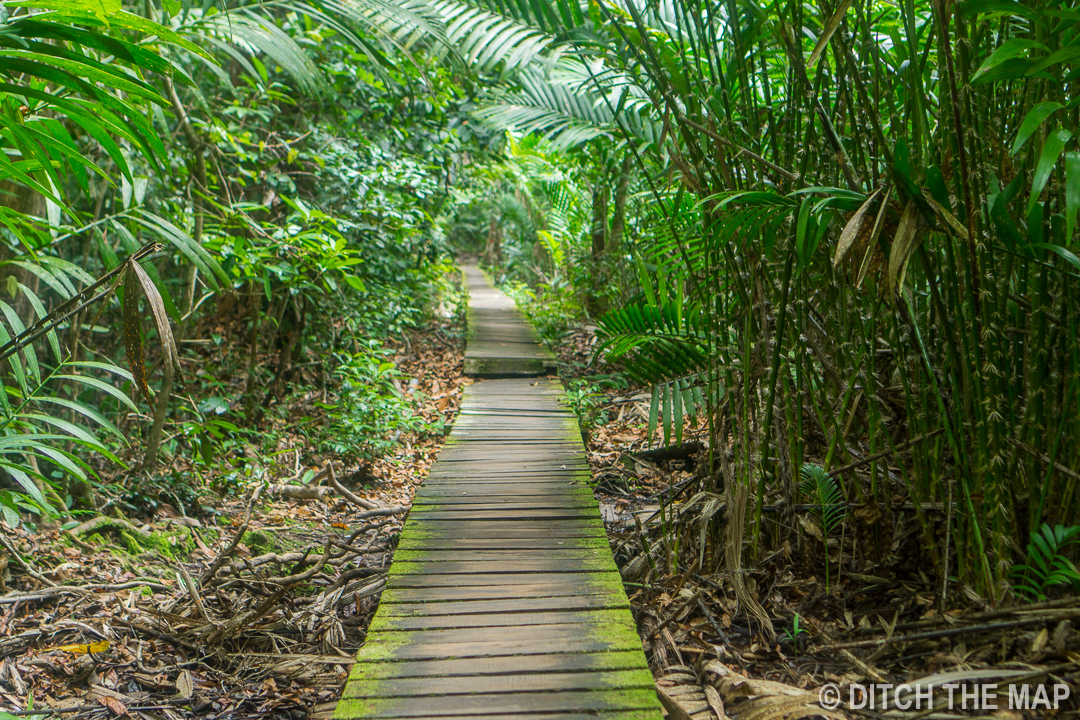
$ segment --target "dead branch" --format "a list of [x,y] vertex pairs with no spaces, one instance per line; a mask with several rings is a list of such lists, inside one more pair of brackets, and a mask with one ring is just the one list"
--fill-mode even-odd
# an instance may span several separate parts
[[1051,622],[1080,617],[1080,608],[1059,613],[1047,614],[994,623],[979,624],[924,632],[905,635],[895,635],[891,637],[827,645],[828,649],[848,649],[878,647],[888,644],[946,637],[972,633],[986,633],[1034,624],[1045,624]]
[[142,540],[150,540],[150,534],[142,530],[123,518],[119,518],[104,516],[99,516],[83,523],[67,531],[68,534],[76,537],[96,531],[103,528],[111,527],[122,530],[131,534]]
[[327,486],[301,486],[283,485],[280,484],[268,486],[271,493],[287,499],[324,501],[327,496],[333,496],[336,491],[334,488]]
[[173,591],[171,587],[156,583],[140,581],[117,584],[94,584],[79,586],[57,586],[34,591],[20,592],[11,592],[0,597],[0,605],[19,602],[49,599],[65,595],[83,595],[93,591],[112,592],[127,589],[146,587],[156,590],[165,591]]
[[185,585],[198,611],[201,618],[206,622],[212,624],[195,584],[187,570],[181,563],[178,568]]
[[172,644],[177,647],[198,652],[202,651],[197,645],[152,628],[120,618],[113,618],[110,622],[129,628],[135,632],[147,635]]
[[379,507],[378,504],[360,497],[351,492],[338,481],[334,470],[333,463],[327,464],[328,478],[331,486],[343,496],[355,504],[369,510],[373,510]]
[[200,579],[200,585],[205,587],[213,578],[227,558],[231,556],[240,542],[250,523],[253,508],[262,491],[262,485],[254,489],[246,510],[244,521],[238,529],[227,549],[218,555],[212,564],[203,575]]

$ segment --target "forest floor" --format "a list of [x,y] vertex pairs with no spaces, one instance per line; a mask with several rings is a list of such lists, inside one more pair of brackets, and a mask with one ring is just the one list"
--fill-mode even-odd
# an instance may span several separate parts
[[[953,586],[945,599],[923,571],[914,518],[902,516],[889,527],[878,517],[855,514],[860,531],[882,535],[877,557],[856,557],[844,539],[830,541],[831,582],[826,585],[822,547],[794,547],[787,541],[750,571],[740,570],[750,593],[773,621],[773,637],[739,602],[721,561],[715,573],[659,574],[640,561],[636,573],[630,563],[641,551],[641,529],[677,519],[675,536],[700,533],[703,505],[723,497],[694,497],[707,434],[703,429],[685,436],[678,452],[658,451],[647,435],[650,397],[646,389],[614,385],[591,364],[596,329],[586,326],[566,331],[554,344],[564,382],[584,388],[574,395],[584,422],[589,460],[617,562],[621,565],[633,611],[670,717],[710,720],[786,717],[811,710],[823,684],[838,684],[844,699],[868,700],[850,687],[918,682],[937,686],[932,700],[940,707],[948,701],[940,683],[998,683],[997,709],[968,702],[967,711],[952,716],[982,715],[1003,718],[1077,717],[1080,709],[1080,597],[1061,595],[1040,603],[1007,602],[994,609],[970,588]],[[1007,685],[1040,687],[1067,686],[1069,698],[1058,707],[1010,707]],[[927,704],[903,712],[889,705],[889,717],[927,717]],[[852,715],[883,718],[879,698]],[[820,538],[820,530],[802,515],[789,518]],[[678,545],[660,550],[677,555]],[[960,688],[952,707],[960,709]]]
[[[325,713],[336,701],[378,601],[404,512],[438,453],[444,437],[405,437],[395,454],[363,467],[349,467],[333,456],[311,457],[307,436],[295,431],[299,423],[320,423],[320,396],[302,391],[283,401],[290,405],[260,428],[279,437],[275,453],[245,451],[247,480],[234,480],[228,494],[213,493],[206,484],[190,498],[161,503],[141,517],[129,513],[130,522],[98,518],[94,527],[72,532],[41,528],[37,534],[6,529],[2,536],[15,582],[0,592],[0,711],[51,717],[103,718],[124,715],[149,718],[304,718]],[[418,410],[429,423],[453,422],[463,387],[463,329],[454,321],[437,319],[395,341],[386,341],[403,379],[401,391],[416,397]],[[177,456],[170,471],[185,475],[191,460]],[[18,565],[18,556],[33,558],[33,578]]]
[[[405,508],[438,455],[442,437],[407,438],[395,454],[364,468],[333,465],[336,458],[302,456],[305,436],[290,433],[298,418],[318,417],[316,399],[300,393],[281,417],[274,465],[263,468],[271,486],[259,495],[243,487],[160,505],[127,523],[103,523],[74,537],[58,529],[2,535],[15,581],[0,598],[0,709],[68,717],[225,718],[328,717],[377,604]],[[945,603],[922,572],[911,540],[915,527],[892,526],[890,543],[877,558],[855,558],[835,546],[830,587],[826,588],[819,548],[785,546],[744,575],[748,589],[773,620],[774,637],[738,603],[727,573],[667,575],[628,570],[640,548],[640,530],[662,522],[660,506],[688,508],[700,452],[685,438],[689,452],[673,457],[650,452],[646,434],[649,398],[641,389],[576,382],[597,372],[588,362],[595,337],[588,326],[565,333],[556,345],[563,377],[582,418],[589,458],[616,559],[623,568],[634,613],[670,717],[696,720],[782,717],[809,709],[823,683],[849,684],[898,683],[939,675],[938,681],[1061,682],[1070,686],[1069,712],[1014,713],[1003,703],[994,718],[1075,716],[1080,642],[1080,603],[1073,596],[994,610],[973,592],[955,589]],[[416,393],[425,419],[452,422],[466,380],[462,374],[462,328],[447,320],[433,320],[391,346],[407,393]],[[17,555],[34,558],[34,577],[18,567]],[[860,715],[880,718],[879,711],[866,709]]]

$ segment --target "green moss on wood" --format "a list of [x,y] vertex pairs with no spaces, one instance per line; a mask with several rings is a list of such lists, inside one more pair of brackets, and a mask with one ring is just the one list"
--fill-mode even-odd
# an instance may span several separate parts
[[[591,696],[586,704],[588,711],[652,710],[655,714],[643,714],[642,718],[659,719],[659,707],[654,688],[626,688],[624,689],[602,689],[588,692]],[[351,720],[360,718],[385,717],[400,717],[400,713],[395,709],[402,705],[403,700],[398,698],[367,698],[363,699],[344,699],[338,705],[334,715],[335,720]],[[616,717],[620,720],[624,720],[625,714],[619,713]]]

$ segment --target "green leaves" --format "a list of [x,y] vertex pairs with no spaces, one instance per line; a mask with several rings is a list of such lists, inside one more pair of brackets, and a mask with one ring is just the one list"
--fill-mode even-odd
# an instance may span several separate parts
[[802,479],[799,486],[801,492],[808,500],[822,525],[823,532],[826,537],[833,533],[840,525],[847,515],[847,507],[843,496],[834,479],[820,466],[805,462],[800,469],[800,475]]
[[1027,551],[1026,563],[1015,565],[1011,571],[1015,579],[1013,588],[1035,600],[1046,600],[1048,589],[1058,586],[1070,586],[1080,589],[1080,572],[1065,554],[1069,547],[1080,541],[1080,526],[1066,527],[1060,524],[1053,527],[1044,522],[1039,531],[1031,533]]
[[1066,224],[1065,241],[1071,245],[1078,212],[1080,208],[1080,152],[1073,151],[1065,154],[1065,162],[1066,182],[1065,193],[1066,207],[1065,214]]
[[826,585],[828,591],[830,579],[828,538],[842,523],[848,513],[844,497],[834,479],[820,466],[805,462],[800,469],[801,481],[799,485],[800,491],[808,500],[821,525],[822,535],[825,543]]
[[1030,214],[1033,207],[1037,203],[1053,169],[1061,155],[1067,142],[1072,136],[1072,131],[1062,128],[1058,128],[1047,137],[1035,167],[1032,184],[1032,188],[1027,206],[1026,213]]
[[1065,106],[1053,101],[1045,101],[1034,106],[1026,116],[1019,129],[1010,154],[1015,155],[1032,135],[1050,115]]
[[1019,65],[1003,65],[1009,61],[1025,56],[1032,50],[1048,51],[1044,44],[1032,40],[1019,38],[1010,38],[995,50],[972,76],[972,84],[1011,77],[1022,77],[1026,74],[1028,67],[1027,62]]

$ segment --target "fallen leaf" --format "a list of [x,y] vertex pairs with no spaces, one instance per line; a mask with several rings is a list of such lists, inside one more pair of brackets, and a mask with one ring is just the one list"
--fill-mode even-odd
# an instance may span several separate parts
[[52,649],[72,653],[77,655],[103,652],[109,649],[111,643],[107,640],[103,640],[95,643],[85,644],[72,644],[60,646]]
[[125,705],[120,701],[115,698],[109,697],[99,697],[97,701],[107,708],[116,716],[130,716],[130,715]]
[[185,699],[191,698],[194,690],[194,682],[190,670],[182,670],[176,681],[176,685],[179,697]]

